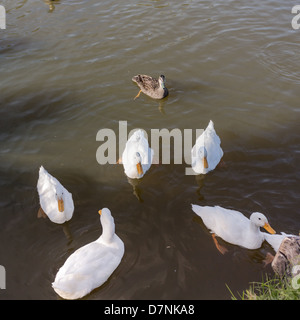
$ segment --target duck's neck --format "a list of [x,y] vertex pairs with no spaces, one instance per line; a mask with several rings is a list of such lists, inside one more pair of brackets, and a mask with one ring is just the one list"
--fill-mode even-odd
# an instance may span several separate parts
[[256,234],[257,236],[262,235],[262,234],[259,227],[253,223],[251,222],[249,226],[249,230],[252,234]]
[[112,242],[113,238],[114,238],[115,230],[115,224],[110,221],[106,221],[106,222],[103,226],[103,230],[102,234],[100,238],[103,242],[108,243]]
[[163,95],[165,98],[168,94],[168,90],[165,86],[164,83],[161,83],[161,91],[162,89],[164,93],[163,94]]
[[263,241],[264,240],[264,236],[262,232],[261,232],[259,227],[253,223],[251,223],[249,228],[250,230],[250,234],[255,235],[256,236],[252,237],[253,241],[253,246],[255,247],[259,247]]
[[165,89],[165,83],[162,81],[160,81],[160,87],[163,89]]

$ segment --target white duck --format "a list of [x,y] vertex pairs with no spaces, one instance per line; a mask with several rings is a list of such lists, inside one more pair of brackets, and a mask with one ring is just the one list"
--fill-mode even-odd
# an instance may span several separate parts
[[152,164],[154,151],[150,148],[147,139],[146,139],[142,130],[138,128],[129,139],[126,144],[124,151],[122,155],[121,162],[123,163],[124,171],[127,176],[132,179],[138,179],[142,178],[147,171],[148,171]]
[[213,122],[210,120],[209,124],[202,134],[197,138],[196,142],[191,151],[191,162],[193,170],[198,174],[205,174],[215,169],[218,164],[223,156],[223,151],[220,145],[221,141],[219,137],[216,133]]
[[287,237],[299,237],[299,236],[291,234],[287,234],[283,232],[280,233],[282,234],[271,234],[263,233],[264,236],[266,241],[271,245],[275,252],[277,252],[278,251],[281,244],[283,240]]
[[[276,253],[278,252],[281,244],[283,240],[287,237],[293,237],[300,238],[300,236],[295,235],[291,234],[287,234],[283,232],[280,233],[282,234],[271,234],[263,233],[264,236],[266,241],[270,244]],[[274,258],[274,256],[270,253],[268,252],[265,259],[264,260],[265,265],[266,265],[272,262]]]
[[50,220],[56,223],[61,224],[71,219],[74,211],[74,205],[71,193],[67,191],[57,179],[49,174],[42,165],[39,170],[39,176],[37,186],[40,201],[40,205],[43,213],[44,213],[48,216]]
[[103,208],[99,213],[103,231],[101,236],[96,240],[76,250],[65,262],[56,275],[55,280],[52,285],[56,293],[65,299],[78,299],[86,295],[96,288],[102,285],[119,265],[124,254],[124,243],[115,233],[115,225],[114,220],[109,209]]
[[270,226],[266,217],[261,213],[257,212],[251,213],[250,219],[246,218],[243,214],[237,211],[216,206],[212,207],[195,205],[192,204],[192,209],[197,215],[201,217],[207,228],[211,230],[214,242],[218,250],[223,254],[228,251],[218,243],[215,237],[216,235],[229,243],[250,249],[256,249],[260,247],[265,239],[264,233],[259,230],[261,226],[274,235],[275,231]]

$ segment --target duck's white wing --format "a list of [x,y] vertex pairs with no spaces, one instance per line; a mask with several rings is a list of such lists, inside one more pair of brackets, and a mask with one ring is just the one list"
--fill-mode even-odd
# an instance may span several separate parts
[[144,173],[150,168],[153,160],[154,151],[150,148],[149,149],[149,144],[146,138],[144,137],[142,137],[139,142],[138,146],[137,147],[139,153],[140,153],[142,160],[142,165]]
[[209,167],[209,170],[214,170],[215,168],[218,164],[223,156],[224,153],[220,145],[221,141],[214,128],[213,123],[211,120],[207,128],[204,133],[204,144],[208,154],[207,159]]
[[43,210],[47,215],[51,215],[58,212],[57,200],[55,192],[55,184],[60,184],[58,180],[53,177],[42,167],[40,169],[38,181],[37,185],[37,189],[39,196],[40,201],[40,205]]
[[203,159],[200,159],[199,154],[199,149],[204,147],[204,133],[205,135],[204,131],[197,139],[194,146],[192,147],[191,154],[191,165],[194,171],[199,174],[204,174],[208,172],[209,170],[208,168],[204,168],[203,163]]
[[224,240],[232,244],[235,244],[247,247],[247,243],[245,243],[245,233],[249,228],[250,220],[241,213],[235,210],[227,209],[217,206],[213,207],[205,206],[192,205],[192,209],[196,214],[202,218],[203,222],[208,229],[213,233],[220,237]]
[[139,130],[138,130],[134,132],[134,133],[128,140],[126,143],[125,148],[122,154],[122,162],[124,166],[129,165],[130,165],[133,156],[137,151],[138,142],[140,139],[140,135],[138,131],[141,131]]
[[201,217],[205,225],[211,230],[216,233],[220,230],[226,227],[232,230],[234,226],[244,226],[249,223],[249,219],[248,219],[240,212],[235,210],[227,209],[217,206],[212,207],[210,206],[204,206],[192,205],[192,209],[197,215]]
[[37,184],[37,190],[40,197],[44,196],[44,194],[47,198],[47,194],[50,192],[52,192],[53,194],[54,188],[53,183],[51,179],[51,175],[42,167],[40,167],[39,174],[39,176]]
[[108,247],[96,241],[88,244],[82,247],[72,254],[66,261],[64,265],[60,268],[52,285],[55,291],[61,296],[68,299],[77,299],[82,297],[96,288],[102,285],[110,276],[120,263],[124,253],[124,243],[120,240],[119,246],[115,247]]
[[66,220],[67,221],[71,219],[73,215],[74,211],[74,202],[72,197],[72,193],[70,193],[67,189],[63,187],[64,199],[64,212]]
[[129,177],[134,179],[138,177],[136,166],[136,165],[133,161],[134,155],[136,152],[136,143],[137,142],[128,140],[128,142],[127,142],[124,150],[122,156],[122,162],[124,169],[125,174]]

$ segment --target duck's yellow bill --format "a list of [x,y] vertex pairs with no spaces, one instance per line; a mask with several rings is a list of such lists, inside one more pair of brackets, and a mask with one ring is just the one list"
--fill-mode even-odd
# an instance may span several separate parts
[[208,168],[209,167],[208,164],[207,159],[205,156],[203,159],[203,164],[204,168]]
[[102,210],[100,210],[98,212],[100,216],[102,214]]
[[137,170],[139,175],[142,175],[143,173],[143,171],[141,163],[139,162],[137,165]]
[[63,199],[58,199],[58,208],[59,212],[63,212],[64,210],[64,203]]
[[277,232],[272,228],[271,227],[268,223],[264,223],[266,224],[262,227],[269,232],[270,234],[274,234]]

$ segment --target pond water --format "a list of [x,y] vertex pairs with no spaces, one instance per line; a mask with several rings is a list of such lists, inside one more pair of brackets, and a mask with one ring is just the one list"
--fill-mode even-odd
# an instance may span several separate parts
[[[116,232],[125,244],[125,254],[120,265],[106,283],[83,299],[231,299],[227,284],[234,293],[247,289],[250,282],[261,280],[266,273],[273,274],[270,266],[264,267],[263,258],[273,249],[265,242],[260,249],[250,250],[227,244],[228,253],[224,255],[217,251],[208,230],[191,209],[191,203],[212,206],[216,205],[240,211],[248,217],[255,210],[265,214],[276,231],[298,234],[300,227],[299,201],[300,161],[299,91],[300,77],[300,31],[291,27],[293,1],[228,0],[224,1],[175,1],[65,0],[56,1],[16,0],[1,0],[6,10],[6,30],[0,30],[0,263],[6,269],[6,290],[0,290],[0,299],[60,299],[51,287],[57,271],[71,253],[83,245],[96,239],[102,232],[98,212],[103,207],[109,207],[116,222]],[[96,140],[97,131],[107,128],[113,130],[118,138],[120,121],[126,121],[128,131],[142,127],[149,135],[152,129],[205,129],[211,119],[221,140],[225,165],[202,177],[184,174],[187,164],[174,164],[172,153],[170,164],[155,163],[135,187],[128,182],[121,165],[107,164],[101,165],[97,162],[96,153],[102,142]],[[46,219],[38,219],[39,199],[36,186],[41,164],[73,194],[75,209],[73,217],[67,224],[57,225]],[[140,73],[154,76],[165,75],[169,96],[160,102],[143,95],[133,100],[139,89],[130,79]]]

